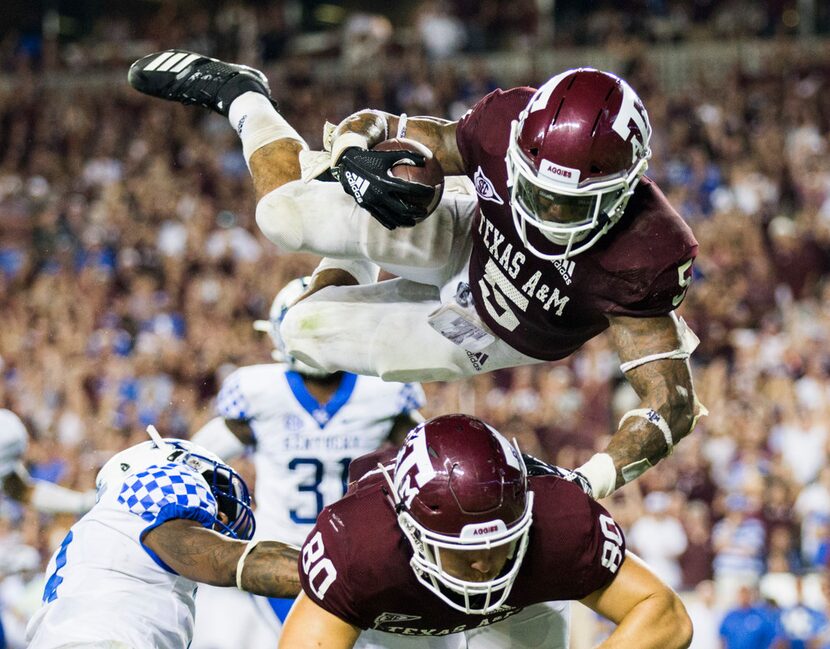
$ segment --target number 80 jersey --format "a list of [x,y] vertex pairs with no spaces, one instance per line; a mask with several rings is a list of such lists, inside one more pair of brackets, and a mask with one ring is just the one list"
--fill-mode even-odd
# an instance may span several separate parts
[[344,373],[339,386],[328,403],[321,404],[307,391],[303,377],[283,364],[265,364],[239,368],[225,379],[217,400],[217,409],[221,417],[247,422],[255,435],[256,501],[257,537],[277,539],[301,545],[322,509],[342,497],[346,491],[349,461],[376,449],[388,438],[397,417],[423,406],[424,394],[419,384],[385,382],[378,378]]

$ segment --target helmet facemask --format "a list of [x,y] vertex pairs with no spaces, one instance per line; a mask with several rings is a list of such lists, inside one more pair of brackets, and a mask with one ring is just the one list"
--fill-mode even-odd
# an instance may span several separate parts
[[[217,503],[217,515],[214,527],[221,533],[232,538],[248,540],[252,537],[255,530],[255,521],[253,512],[250,505],[251,499],[249,491],[244,481],[236,471],[228,465],[196,452],[190,451],[185,463],[199,471],[206,481]],[[227,523],[222,522],[218,516],[219,511],[229,519]]]
[[[478,529],[492,527],[499,528],[487,537],[464,538],[464,532],[458,537],[438,534],[423,527],[404,509],[398,514],[398,522],[413,550],[413,556],[410,563],[418,580],[447,604],[464,613],[482,615],[492,613],[503,606],[519,573],[528,544],[532,514],[533,492],[528,492],[526,509],[522,517],[508,528],[501,520],[465,527]],[[442,565],[441,548],[465,551],[487,550],[509,544],[507,562],[496,578],[481,582],[469,581],[455,577],[447,572]]]

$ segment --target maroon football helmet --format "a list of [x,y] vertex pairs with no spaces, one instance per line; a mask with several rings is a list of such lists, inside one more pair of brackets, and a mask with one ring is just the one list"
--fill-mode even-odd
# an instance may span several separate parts
[[[452,607],[467,613],[485,614],[498,609],[507,598],[520,568],[527,546],[532,517],[533,493],[528,489],[526,468],[518,448],[481,420],[466,415],[454,414],[435,418],[423,423],[410,432],[397,456],[393,479],[386,475],[392,490],[400,526],[415,551],[410,563],[419,581]],[[501,546],[508,547],[508,563],[498,576],[488,581],[467,581],[448,574],[442,567],[441,550],[487,550]]]
[[[514,223],[526,247],[537,256],[549,260],[566,259],[588,249],[619,220],[633,191],[646,169],[651,152],[649,146],[651,128],[647,114],[639,97],[625,81],[612,74],[587,67],[560,73],[539,88],[512,126],[506,160]],[[565,248],[561,251],[541,250],[528,239],[527,225],[537,228],[549,240]]]

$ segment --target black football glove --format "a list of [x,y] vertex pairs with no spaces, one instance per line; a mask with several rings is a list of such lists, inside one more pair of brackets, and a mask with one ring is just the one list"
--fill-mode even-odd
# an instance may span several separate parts
[[433,197],[433,188],[394,177],[389,172],[395,164],[405,160],[410,161],[416,166],[424,166],[425,157],[417,153],[405,151],[375,151],[362,149],[358,147],[350,147],[343,152],[334,171],[345,191],[352,196],[359,205],[369,211],[375,219],[388,229],[392,230],[398,227],[412,227],[429,215],[424,205]]

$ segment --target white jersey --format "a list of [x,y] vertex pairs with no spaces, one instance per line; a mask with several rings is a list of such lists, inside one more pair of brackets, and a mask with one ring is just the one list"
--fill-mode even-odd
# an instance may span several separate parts
[[193,631],[196,583],[177,574],[141,542],[142,534],[170,519],[187,517],[211,528],[217,508],[216,500],[202,476],[183,463],[172,462],[133,467],[109,483],[99,485],[99,502],[73,526],[49,562],[42,606],[30,621],[27,631],[28,649],[55,649],[67,645],[99,643],[120,643],[131,649],[184,649],[189,645]]
[[16,414],[6,409],[0,409],[0,482],[18,466],[27,447],[28,437],[24,424]]
[[225,380],[217,400],[217,409],[223,418],[248,422],[255,436],[256,500],[257,538],[272,538],[301,545],[321,510],[344,496],[350,460],[374,450],[388,437],[396,417],[420,407],[425,399],[420,384],[387,383],[377,378],[344,374],[340,386],[327,404],[319,404],[306,388],[303,377],[283,364],[264,364],[239,368]]

